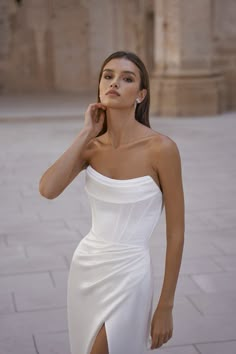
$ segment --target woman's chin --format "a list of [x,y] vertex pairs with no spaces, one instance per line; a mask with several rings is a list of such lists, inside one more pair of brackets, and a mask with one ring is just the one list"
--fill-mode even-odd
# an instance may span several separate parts
[[113,98],[106,97],[102,99],[101,98],[101,103],[107,107],[107,109],[130,109],[130,105],[127,104],[127,103],[119,101],[118,100]]
[[102,100],[101,103],[107,107],[109,109],[117,109],[121,108],[121,104],[117,102],[112,102],[109,100]]

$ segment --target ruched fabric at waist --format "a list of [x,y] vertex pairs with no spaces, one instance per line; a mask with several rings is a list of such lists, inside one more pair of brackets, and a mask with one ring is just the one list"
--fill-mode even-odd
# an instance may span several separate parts
[[88,234],[84,237],[80,243],[80,245],[79,249],[83,252],[83,250],[86,251],[98,253],[102,252],[103,253],[109,252],[113,251],[115,256],[116,251],[118,253],[122,251],[123,252],[128,255],[130,253],[136,253],[145,252],[149,251],[149,246],[148,242],[139,243],[135,243],[120,241],[115,242],[113,241],[108,241],[102,238],[102,236],[94,234],[94,233],[91,229]]
[[149,247],[146,245],[134,245],[121,242],[114,243],[116,242],[109,243],[97,237],[90,231],[82,240],[76,249],[73,256],[72,262],[77,265],[87,280],[80,284],[82,289],[86,292],[96,288],[100,291],[111,288],[119,284],[119,288],[123,284],[126,288],[126,290],[131,289],[140,282],[151,269],[151,264]]

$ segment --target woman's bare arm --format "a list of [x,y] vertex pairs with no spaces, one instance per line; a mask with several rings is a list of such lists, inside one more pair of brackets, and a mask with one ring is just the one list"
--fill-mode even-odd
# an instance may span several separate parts
[[77,136],[72,144],[46,171],[42,176],[39,183],[39,190],[40,194],[46,198],[51,199],[55,198],[62,193],[65,188],[67,187],[83,168],[85,163],[82,157],[83,155],[83,151],[91,139],[89,133],[88,129],[82,129]]
[[174,303],[174,298],[180,267],[181,265],[184,242],[185,219],[184,214],[184,196],[182,180],[181,161],[179,151],[177,145],[169,138],[165,136],[158,153],[158,172],[162,188],[164,199],[166,219],[166,231],[167,245],[166,252],[165,271],[163,285],[158,305],[157,307],[172,308]]
[[101,131],[103,124],[105,115],[103,111],[106,108],[100,103],[90,104],[85,115],[85,124],[83,128],[76,137],[72,144],[44,173],[41,178],[39,184],[39,191],[42,196],[49,199],[53,199],[60,195],[84,167],[86,163],[84,156],[86,148],[91,140]]

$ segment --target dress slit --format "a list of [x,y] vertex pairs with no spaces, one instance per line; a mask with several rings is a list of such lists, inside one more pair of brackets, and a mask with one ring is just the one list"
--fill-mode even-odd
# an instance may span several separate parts
[[105,332],[106,342],[107,342],[108,354],[110,354],[108,338],[107,330],[106,321],[102,321],[104,322],[99,326],[98,330],[95,331],[95,334],[91,340],[91,342],[89,346],[88,354],[91,354],[93,347],[96,341],[97,337],[101,330],[104,325]]

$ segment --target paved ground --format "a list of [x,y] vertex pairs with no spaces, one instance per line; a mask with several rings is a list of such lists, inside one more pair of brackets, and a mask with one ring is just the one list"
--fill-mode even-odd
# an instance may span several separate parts
[[[83,124],[83,118],[74,119],[78,108],[79,116],[87,103],[86,99],[78,102],[76,98],[61,97],[55,101],[52,97],[36,99],[0,98],[0,168],[1,172],[0,185],[1,206],[0,221],[0,354],[69,354],[69,349],[66,312],[66,289],[69,266],[73,251],[89,229],[91,220],[87,197],[83,188],[84,180],[84,171],[80,174],[61,196],[54,200],[47,200],[41,197],[38,192],[39,178],[48,166],[56,160],[71,143]],[[236,150],[235,146],[236,116],[233,112],[216,117],[196,118],[151,118],[151,124],[154,130],[159,131],[171,137],[178,144],[182,158],[183,175],[186,207],[186,230],[184,256],[176,293],[174,313],[174,336],[163,349],[149,352],[168,354],[236,354],[236,207],[235,203],[236,199]],[[154,232],[151,241],[151,250],[155,271],[155,282],[156,286],[154,306],[156,306],[162,282],[165,250],[165,222],[163,213],[160,223]],[[40,118],[48,117],[51,119],[33,119],[32,116]],[[28,120],[22,121],[24,113]],[[57,120],[57,112],[61,119]]]

